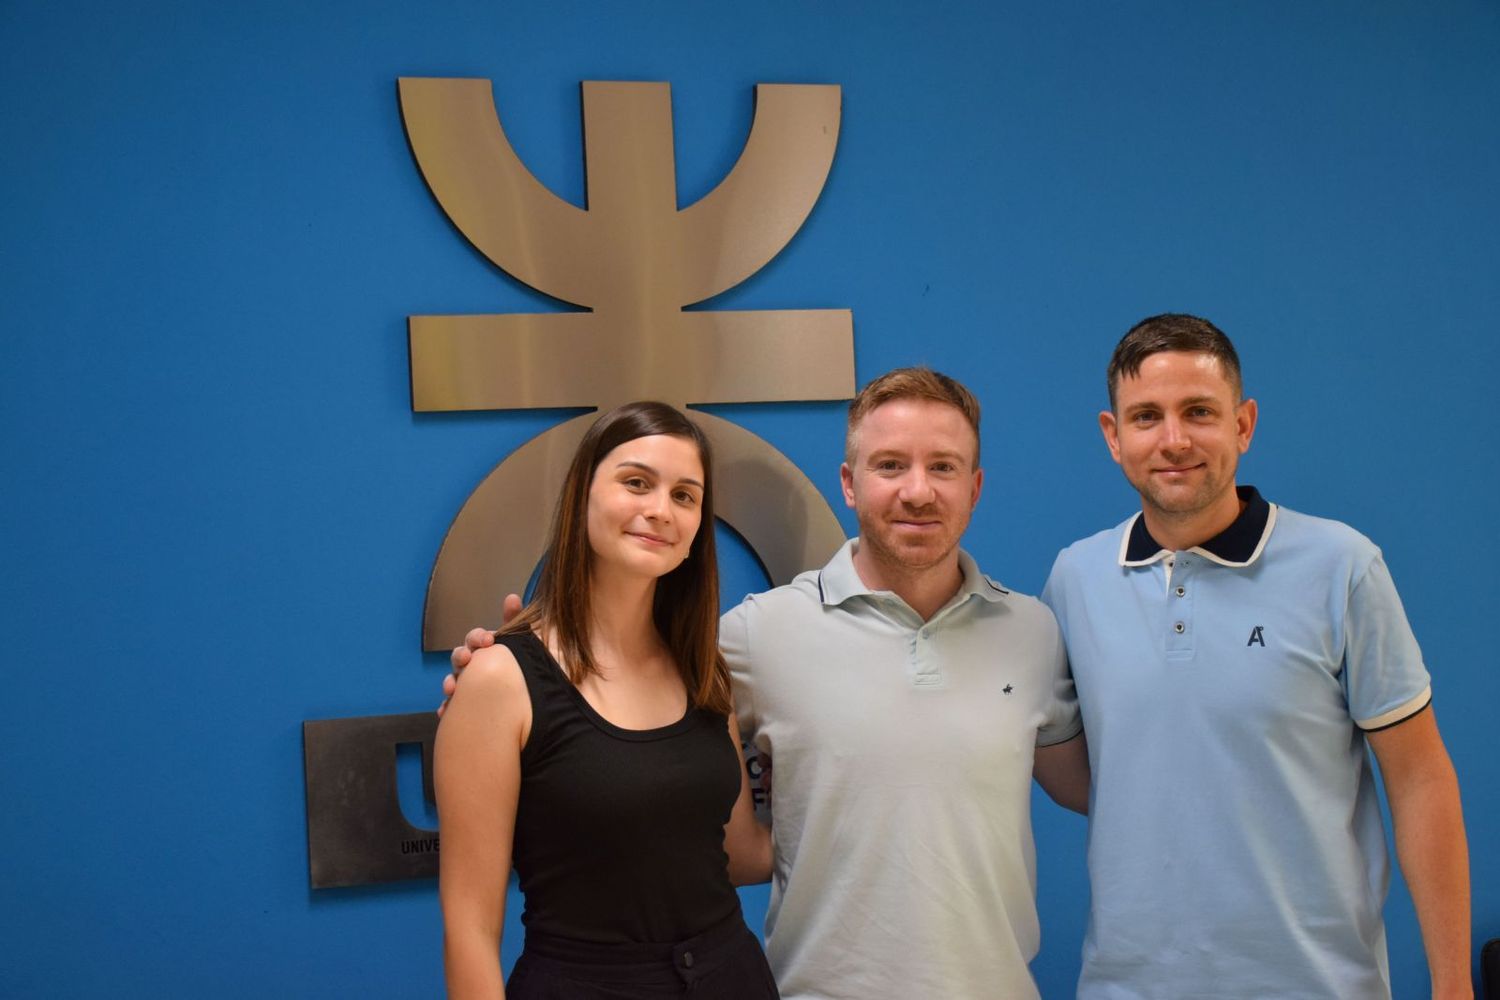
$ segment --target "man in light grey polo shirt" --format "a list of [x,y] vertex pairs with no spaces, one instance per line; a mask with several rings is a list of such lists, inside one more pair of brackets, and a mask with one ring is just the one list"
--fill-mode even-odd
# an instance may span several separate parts
[[[821,569],[746,601],[723,617],[720,642],[733,675],[741,731],[772,771],[773,891],[767,922],[767,951],[782,994],[788,1000],[1032,999],[1038,995],[1028,967],[1039,946],[1030,797],[1033,776],[1056,802],[1082,813],[1087,807],[1087,756],[1057,624],[1044,604],[994,583],[958,545],[981,493],[978,402],[962,384],[926,368],[896,370],[872,381],[851,404],[841,480],[846,503],[857,512],[860,532]],[[489,634],[475,630],[467,641],[487,646]]]
[[1032,774],[1056,801],[1082,812],[1087,806],[1086,752],[1057,625],[1040,601],[1010,591],[985,576],[958,544],[981,492],[977,401],[961,384],[927,369],[901,369],[872,381],[851,404],[842,480],[845,502],[857,512],[860,531],[825,567],[742,603],[723,618],[719,642],[733,674],[741,734],[772,762],[775,858],[766,950],[783,996],[790,998],[1024,998],[1038,995],[1027,965],[1039,947],[1030,805]]

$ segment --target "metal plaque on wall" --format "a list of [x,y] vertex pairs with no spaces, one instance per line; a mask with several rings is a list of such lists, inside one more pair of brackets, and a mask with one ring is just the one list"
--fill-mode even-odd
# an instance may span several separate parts
[[432,711],[408,714],[307,721],[303,726],[310,876],[314,889],[437,876],[438,866],[438,833],[411,825],[401,810],[397,786],[396,749],[403,744],[421,744],[424,797],[433,802],[432,755],[438,720]]

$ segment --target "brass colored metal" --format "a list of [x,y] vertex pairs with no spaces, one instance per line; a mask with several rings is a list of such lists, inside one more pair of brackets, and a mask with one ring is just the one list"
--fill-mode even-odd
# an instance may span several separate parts
[[[717,516],[738,531],[754,551],[773,582],[784,583],[806,569],[822,565],[844,541],[844,532],[821,493],[790,460],[746,429],[711,414],[695,411],[691,416],[706,433],[715,449],[716,497]],[[830,479],[836,471],[830,466]]]
[[[412,403],[415,411],[589,406],[601,408],[649,397],[685,407],[689,404],[847,399],[854,393],[852,314],[847,310],[683,311],[741,282],[769,261],[802,226],[822,190],[838,140],[840,89],[836,86],[760,85],[752,130],[736,166],[712,192],[688,208],[677,209],[670,93],[667,83],[583,83],[588,210],[555,197],[527,171],[503,134],[488,80],[402,78],[399,85],[404,120],[415,157],[436,198],[465,236],[494,263],[531,286],[592,312],[485,316],[412,316],[409,321]],[[454,646],[475,623],[495,623],[499,595],[523,587],[540,556],[551,507],[571,454],[594,415],[587,413],[539,435],[497,466],[472,494],[452,524],[434,566],[424,618],[424,649]],[[718,450],[719,515],[745,537],[776,583],[824,560],[843,540],[843,531],[819,491],[771,445],[730,422],[695,412]]]
[[523,314],[482,316],[410,317],[412,405],[417,412],[591,406],[606,407],[636,399],[658,398],[683,405],[685,401],[727,403],[838,399],[852,396],[852,314],[847,310],[786,310],[755,312],[678,312],[649,337],[646,351],[621,339],[595,340],[601,317],[592,313]]
[[[469,497],[445,537],[429,583],[424,620],[424,649],[445,649],[462,643],[466,632],[477,625],[499,626],[499,595],[522,589],[542,555],[554,502],[577,444],[598,414],[588,412],[536,436],[495,467]],[[690,415],[708,436],[715,451],[717,516],[743,536],[773,582],[786,582],[802,570],[825,561],[844,539],[842,528],[816,487],[786,457],[747,430],[713,415],[694,410]]]
[[645,308],[634,325],[658,322],[652,304],[667,312],[711,297],[747,279],[786,245],[811,212],[831,167],[839,130],[841,90],[836,86],[760,84],[756,89],[756,115],[743,153],[729,175],[701,201],[677,211],[669,85],[665,83],[586,82],[582,85],[589,209],[583,210],[553,195],[527,170],[513,150],[498,119],[489,79],[401,78],[398,88],[408,137],[426,181],[450,219],[483,254],[514,277],[555,297],[612,315],[611,326],[633,319],[623,313],[634,305]]

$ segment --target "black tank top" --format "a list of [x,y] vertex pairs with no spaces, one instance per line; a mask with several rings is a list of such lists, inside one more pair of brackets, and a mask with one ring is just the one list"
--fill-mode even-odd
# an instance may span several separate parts
[[641,731],[617,728],[594,711],[536,636],[530,632],[499,637],[521,666],[532,705],[532,726],[521,756],[521,780],[512,858],[526,902],[522,919],[527,929],[588,942],[676,942],[699,933],[737,912],[740,903],[727,875],[722,833],[740,789],[740,758],[728,735],[726,716],[691,707],[682,719],[666,727]]

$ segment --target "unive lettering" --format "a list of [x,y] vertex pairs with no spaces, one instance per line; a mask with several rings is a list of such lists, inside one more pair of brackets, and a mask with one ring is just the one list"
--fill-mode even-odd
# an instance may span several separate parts
[[405,840],[401,840],[400,853],[404,855],[419,854],[439,854],[439,837],[435,837]]

